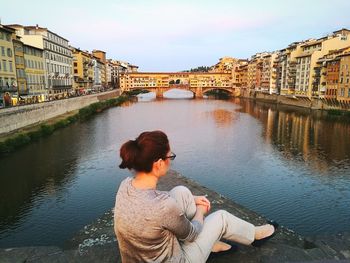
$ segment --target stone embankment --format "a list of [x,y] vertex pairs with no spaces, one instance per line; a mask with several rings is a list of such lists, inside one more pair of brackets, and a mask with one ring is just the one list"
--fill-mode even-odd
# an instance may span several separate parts
[[16,107],[6,108],[0,110],[0,135],[7,134],[20,129],[26,127],[39,124],[43,122],[61,115],[78,110],[91,104],[97,102],[117,97],[120,93],[119,90],[110,91],[72,98],[53,101]]
[[250,94],[247,92],[242,92],[239,97],[253,99],[267,102],[293,106],[300,107],[317,110],[335,110],[350,111],[350,102],[333,100],[329,100],[323,99],[302,97],[290,96],[281,95],[273,94],[260,93],[258,92]]
[[[233,262],[302,262],[310,261],[317,262],[350,262],[350,234],[307,238],[303,237],[284,227],[280,227],[275,236],[259,248],[250,246],[236,245],[228,252],[212,254],[207,262],[216,262],[220,263]],[[21,262],[109,262],[121,262],[120,256],[118,250],[118,245],[113,230],[113,210],[107,212],[101,217],[91,224],[86,226],[70,240],[66,242],[63,248],[55,247],[28,247],[0,249],[0,262],[4,263]],[[168,190],[177,185],[184,185],[191,189],[193,194],[200,195],[207,194],[212,203],[212,210],[224,209],[240,217],[257,225],[265,223],[267,219],[229,200],[223,196],[184,177],[172,170],[165,178],[160,181],[159,188],[163,190]]]

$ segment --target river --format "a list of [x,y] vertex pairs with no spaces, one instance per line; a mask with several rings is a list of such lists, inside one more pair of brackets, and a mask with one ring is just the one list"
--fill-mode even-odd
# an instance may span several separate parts
[[119,159],[118,151],[122,143],[137,136],[141,131],[161,129],[168,134],[173,152],[177,154],[176,160],[172,162],[172,168],[185,175],[243,205],[304,235],[331,234],[350,230],[350,122],[324,117],[320,112],[284,107],[241,99],[222,100],[200,99],[141,99],[136,103],[130,103],[107,110],[82,123],[76,123],[25,147],[10,155],[0,159],[0,193],[1,197],[0,214],[0,247],[44,245],[61,245],[76,232],[114,206],[115,193],[120,182],[128,175],[127,171],[118,169]]

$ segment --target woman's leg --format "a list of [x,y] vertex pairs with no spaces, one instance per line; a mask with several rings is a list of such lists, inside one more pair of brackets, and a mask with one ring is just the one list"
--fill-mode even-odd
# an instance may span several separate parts
[[204,221],[203,229],[194,242],[186,242],[182,244],[182,248],[185,253],[187,258],[189,262],[206,262],[206,261],[210,254],[213,246],[217,241],[223,238],[243,244],[247,245],[251,244],[254,240],[255,236],[255,226],[223,210],[219,210],[207,216]]
[[194,216],[196,212],[196,206],[194,200],[194,198],[191,192],[187,187],[183,186],[175,186],[169,193],[172,198],[174,198],[179,206],[185,214],[188,219],[191,220]]

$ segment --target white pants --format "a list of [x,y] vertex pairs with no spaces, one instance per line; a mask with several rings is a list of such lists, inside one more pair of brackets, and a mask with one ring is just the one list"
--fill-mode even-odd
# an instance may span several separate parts
[[[195,241],[180,243],[188,262],[195,263],[206,262],[211,252],[211,250],[215,242],[223,238],[239,243],[247,245],[251,244],[254,240],[255,234],[255,226],[231,214],[224,210],[219,210],[210,214],[204,219],[204,223],[202,231],[198,236]],[[177,186],[170,191],[170,194],[176,201],[186,215],[189,220],[193,218],[196,212],[196,207],[193,196],[189,189],[183,186]]]

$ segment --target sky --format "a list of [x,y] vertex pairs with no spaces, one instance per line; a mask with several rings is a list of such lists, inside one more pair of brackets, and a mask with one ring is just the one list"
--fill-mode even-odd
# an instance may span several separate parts
[[45,0],[0,0],[0,16],[2,24],[38,25],[60,35],[69,40],[71,46],[90,51],[94,49],[105,50],[108,58],[127,61],[139,66],[139,71],[158,72],[182,71],[199,66],[211,66],[218,62],[219,58],[226,56],[241,58],[248,58],[258,52],[279,50],[284,48],[292,42],[313,38],[318,38],[341,28],[350,28],[350,0],[217,0],[213,1],[201,0],[180,0],[176,1],[166,0],[102,0],[98,1],[84,0]]

